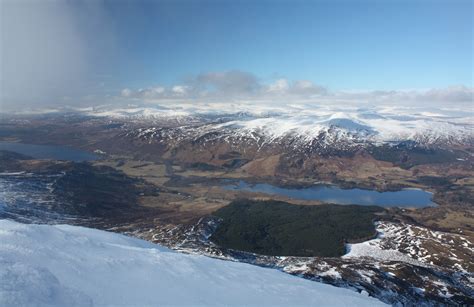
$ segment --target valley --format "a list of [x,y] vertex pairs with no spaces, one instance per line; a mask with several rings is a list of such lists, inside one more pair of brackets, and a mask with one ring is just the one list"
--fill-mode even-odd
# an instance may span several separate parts
[[[402,303],[457,304],[470,303],[473,295],[472,257],[474,237],[474,161],[469,133],[454,137],[404,141],[394,143],[373,141],[363,132],[340,127],[341,119],[327,129],[328,134],[304,143],[289,143],[289,135],[271,139],[253,134],[233,134],[226,128],[221,131],[201,127],[248,118],[249,114],[185,117],[135,117],[93,116],[76,112],[58,115],[12,116],[0,124],[0,143],[5,144],[0,158],[0,183],[5,189],[0,216],[24,222],[82,225],[126,234],[164,245],[179,251],[270,267],[303,277],[366,292],[389,304]],[[15,153],[7,145],[20,143],[67,149],[67,156],[41,156],[41,149],[37,157]],[[31,185],[24,194],[35,201],[21,201],[17,188],[19,183]],[[71,159],[71,149],[89,153],[85,161]],[[305,197],[303,193],[326,193],[333,186],[332,197]],[[246,215],[238,202],[252,206],[258,213]],[[354,193],[360,193],[360,205],[347,205],[358,202]],[[318,220],[325,211],[331,218]],[[384,206],[383,195],[391,202]],[[407,272],[417,271],[416,278]],[[144,130],[139,126],[154,126]],[[198,127],[191,133],[190,127]]]
[[347,1],[90,0],[0,0],[0,307],[208,306],[293,307],[319,306],[474,307],[474,173],[473,0]]

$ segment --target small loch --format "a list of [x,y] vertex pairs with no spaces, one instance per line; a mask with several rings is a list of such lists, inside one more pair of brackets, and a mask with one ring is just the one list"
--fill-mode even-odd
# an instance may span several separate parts
[[330,185],[317,185],[301,188],[290,188],[280,187],[265,183],[259,183],[253,184],[240,180],[235,182],[226,184],[223,188],[227,190],[238,191],[255,192],[273,195],[279,195],[294,199],[305,200],[315,200],[327,203],[339,204],[346,205],[350,204],[361,205],[374,205],[384,207],[400,207],[413,208],[432,207],[437,205],[432,200],[432,193],[418,189],[405,189],[398,191],[391,191],[381,192],[373,190],[360,189],[356,188],[350,189],[343,189],[339,187]]

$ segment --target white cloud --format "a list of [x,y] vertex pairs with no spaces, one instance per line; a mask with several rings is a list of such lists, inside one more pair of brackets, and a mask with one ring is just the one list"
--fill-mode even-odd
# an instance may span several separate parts
[[121,97],[136,98],[153,100],[168,99],[175,97],[186,99],[206,99],[233,100],[237,99],[254,100],[265,99],[277,96],[282,97],[290,96],[298,98],[304,98],[311,97],[315,95],[323,95],[327,94],[327,89],[312,82],[307,80],[300,80],[291,82],[283,78],[268,84],[262,83],[256,76],[250,73],[234,70],[233,71],[215,72],[204,73],[188,78],[184,84],[173,85],[169,87],[159,86],[140,89],[133,91],[127,88],[122,90]]
[[327,90],[325,87],[317,85],[310,81],[306,80],[297,80],[293,85],[291,90],[293,94],[302,95],[322,95],[327,94]]
[[427,101],[449,101],[456,102],[469,101],[474,103],[474,89],[464,86],[454,86],[441,89],[432,89],[426,92],[421,98]]
[[266,92],[272,94],[284,95],[303,96],[310,97],[313,95],[320,95],[327,94],[327,88],[317,85],[312,82],[308,80],[298,80],[290,83],[287,79],[279,79],[272,83],[267,86]]
[[474,103],[473,99],[474,89],[464,86],[451,86],[451,87],[420,90],[403,90],[381,91],[377,91],[359,92],[355,93],[351,92],[343,92],[336,94],[340,97],[348,99],[359,99],[377,103],[389,103],[412,104],[424,105],[428,106],[432,104],[438,105],[447,104],[471,104],[472,107]]
[[128,89],[130,88],[126,88],[121,91],[121,96],[124,97],[130,97],[132,94],[132,90]]
[[152,89],[153,94],[154,93],[159,94],[163,94],[165,92],[165,88],[161,86],[159,86]]
[[332,91],[309,80],[300,80],[292,81],[282,78],[264,84],[255,76],[249,73],[238,71],[228,71],[226,72],[213,72],[201,74],[187,79],[185,83],[167,87],[159,86],[136,90],[124,89],[121,93],[121,97],[126,98],[141,99],[147,102],[163,102],[172,103],[174,99],[202,102],[223,102],[236,103],[240,102],[267,103],[294,103],[298,102],[311,103],[337,103],[398,105],[413,104],[421,106],[458,104],[462,105],[473,104],[473,88],[464,86],[454,86],[450,87],[419,90],[388,90],[366,91]]
[[177,85],[172,87],[172,92],[180,96],[184,96],[187,93],[188,87],[183,85]]
[[290,86],[288,80],[284,79],[279,79],[272,83],[268,86],[267,92],[272,93],[285,93],[289,90]]

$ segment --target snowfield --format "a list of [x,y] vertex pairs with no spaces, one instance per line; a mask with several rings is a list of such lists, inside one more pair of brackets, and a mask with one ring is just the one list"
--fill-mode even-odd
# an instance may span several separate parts
[[268,269],[241,263],[213,259],[202,256],[181,254],[151,243],[117,234],[76,226],[23,224],[7,220],[0,220],[0,306],[161,306],[165,305],[246,306],[372,306],[383,305],[380,301],[357,292],[307,280],[289,275],[273,269]]

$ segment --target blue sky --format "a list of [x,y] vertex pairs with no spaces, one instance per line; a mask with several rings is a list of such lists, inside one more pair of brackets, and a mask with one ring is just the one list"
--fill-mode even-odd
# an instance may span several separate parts
[[432,87],[472,83],[473,39],[472,1],[259,1],[255,2],[247,1],[209,2],[187,1],[167,2],[147,1],[142,4],[107,5],[110,18],[116,22],[122,69],[133,78],[124,78],[124,82],[139,85],[143,83],[172,83],[187,75],[211,71],[223,71],[235,69],[251,72],[261,78],[273,78],[279,75],[291,79],[307,79],[332,88],[343,89],[390,89]]
[[2,64],[2,83],[6,98],[13,99],[25,90],[23,84],[30,84],[31,91],[39,90],[38,97],[94,95],[105,93],[112,95],[124,88],[138,89],[161,85],[170,87],[177,84],[187,83],[201,74],[216,72],[241,71],[252,75],[262,83],[270,83],[283,78],[289,80],[308,80],[320,86],[334,90],[395,90],[441,88],[456,85],[472,86],[473,62],[473,1],[446,0],[374,1],[193,1],[189,0],[169,1],[49,1],[43,2],[2,0]]

